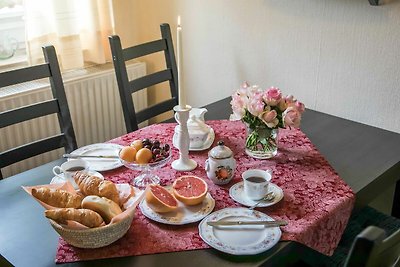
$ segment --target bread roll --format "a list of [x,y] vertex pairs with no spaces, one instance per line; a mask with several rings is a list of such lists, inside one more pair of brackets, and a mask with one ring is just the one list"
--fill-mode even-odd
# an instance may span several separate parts
[[118,204],[111,200],[104,197],[94,196],[96,195],[89,195],[91,196],[86,196],[82,201],[82,208],[89,209],[95,211],[101,215],[104,220],[108,225],[112,219],[112,218],[121,213],[122,213],[122,211]]
[[101,197],[105,197],[113,201],[119,205],[119,195],[116,187],[114,183],[110,181],[104,180],[98,177],[90,175],[84,172],[76,172],[74,175],[74,179],[79,188],[85,196],[92,195],[96,195]]
[[74,194],[64,190],[44,187],[38,188],[33,188],[31,192],[34,197],[47,204],[54,207],[63,208],[80,208],[82,199],[81,195]]
[[89,209],[62,208],[60,209],[46,210],[45,215],[46,217],[55,221],[62,224],[66,224],[66,221],[69,220],[78,222],[88,227],[92,228],[100,226],[104,221],[100,215],[94,211]]

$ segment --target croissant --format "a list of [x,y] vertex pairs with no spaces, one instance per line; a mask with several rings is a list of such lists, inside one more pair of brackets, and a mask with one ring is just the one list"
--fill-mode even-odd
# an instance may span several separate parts
[[80,208],[82,200],[82,196],[74,194],[64,190],[58,189],[52,189],[45,187],[41,187],[39,188],[33,188],[31,192],[34,197],[45,203],[54,207],[63,208]]
[[59,208],[61,209],[45,210],[45,216],[50,219],[62,224],[66,224],[66,220],[70,220],[78,222],[90,228],[98,227],[103,223],[103,219],[97,212],[87,209],[64,208]]
[[76,172],[74,175],[74,179],[76,183],[79,187],[81,191],[84,195],[96,195],[101,197],[105,197],[113,201],[118,204],[120,204],[119,198],[119,194],[115,184],[111,181],[103,180],[99,177],[93,176],[83,172]]

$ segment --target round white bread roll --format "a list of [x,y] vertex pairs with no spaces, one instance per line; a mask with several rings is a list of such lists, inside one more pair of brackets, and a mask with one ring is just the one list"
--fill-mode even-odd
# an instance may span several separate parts
[[95,211],[101,215],[101,216],[107,224],[112,220],[112,218],[121,213],[122,213],[122,211],[118,204],[111,200],[107,198],[94,195],[90,195],[88,196],[87,196],[83,199],[81,204],[82,208],[89,209]]

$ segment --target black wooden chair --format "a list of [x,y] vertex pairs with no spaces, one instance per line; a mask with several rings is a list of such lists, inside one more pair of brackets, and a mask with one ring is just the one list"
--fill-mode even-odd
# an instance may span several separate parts
[[[362,209],[355,211],[350,218],[347,226],[333,255],[329,257],[313,251],[309,249],[304,252],[301,259],[307,264],[302,266],[346,266],[350,267],[355,266],[377,266],[381,267],[392,266],[385,263],[382,258],[381,264],[371,264],[375,262],[375,254],[389,243],[394,242],[389,240],[382,241],[384,233],[398,242],[400,239],[400,219],[385,214],[371,207],[367,206]],[[384,260],[390,259],[386,255]],[[399,253],[399,246],[396,253]],[[361,258],[359,256],[362,251]],[[366,230],[368,229],[375,229],[373,230]]]
[[[116,35],[110,36],[109,39],[112,55],[122,106],[127,132],[131,132],[138,129],[138,124],[165,112],[173,109],[174,106],[178,104],[178,74],[170,28],[169,24],[161,24],[161,39],[122,49],[120,38]],[[166,64],[166,69],[129,81],[126,66],[126,61],[162,51],[164,52]],[[146,88],[167,81],[169,82],[171,98],[155,104],[140,111],[136,112],[132,98],[133,93]]]
[[4,111],[0,113],[0,128],[6,127],[15,124],[43,116],[57,113],[61,133],[59,134],[25,144],[0,153],[0,179],[2,179],[1,168],[5,167],[28,158],[63,147],[68,154],[77,148],[77,144],[63,83],[54,46],[44,46],[43,51],[45,60],[44,64],[37,65],[11,71],[0,73],[0,88],[44,78],[49,78],[50,83],[54,99],[21,107],[15,109]]
[[345,265],[349,267],[354,266],[364,266],[371,267],[375,266],[384,267],[400,266],[400,229],[389,236],[386,236],[386,232],[381,228],[373,226],[369,226],[360,233],[355,239],[348,256]]

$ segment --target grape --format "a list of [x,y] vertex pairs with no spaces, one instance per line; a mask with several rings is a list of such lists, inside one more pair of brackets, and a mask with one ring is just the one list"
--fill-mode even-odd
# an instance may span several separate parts
[[160,154],[159,153],[156,157],[155,161],[157,162],[165,159],[165,157]]
[[147,143],[144,147],[150,150],[151,150],[152,146],[148,144]]
[[147,138],[146,138],[142,140],[142,144],[145,145],[149,144],[150,142],[151,141]]
[[155,155],[156,155],[160,154],[161,150],[158,148],[154,148],[154,144],[153,147],[152,153]]
[[165,151],[169,151],[170,147],[168,144],[165,144],[163,150]]
[[153,147],[160,147],[160,141],[158,140],[154,140],[153,143]]

